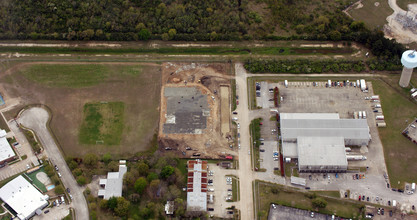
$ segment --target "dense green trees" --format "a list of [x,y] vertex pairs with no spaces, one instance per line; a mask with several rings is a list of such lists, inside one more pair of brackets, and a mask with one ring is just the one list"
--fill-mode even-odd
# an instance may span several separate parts
[[287,60],[266,60],[250,59],[245,62],[244,67],[249,71],[253,73],[307,73],[340,72],[360,72],[365,70],[365,64],[360,61],[336,60],[309,60],[305,59]]

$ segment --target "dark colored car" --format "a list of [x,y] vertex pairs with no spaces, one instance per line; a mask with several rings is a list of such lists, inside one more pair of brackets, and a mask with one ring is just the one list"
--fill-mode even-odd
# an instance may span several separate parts
[[306,190],[310,190],[310,187],[305,187]]
[[50,210],[47,210],[43,212],[46,214],[49,213]]
[[392,217],[393,215],[393,213],[391,209],[389,212],[389,216]]
[[68,188],[65,190],[69,193],[70,193],[70,189]]
[[265,152],[265,150],[264,149],[260,149],[260,152]]
[[367,197],[367,201],[369,202],[369,197]]
[[357,180],[358,178],[359,180],[359,175],[358,174],[355,175]]
[[214,208],[208,208],[208,211],[214,211]]

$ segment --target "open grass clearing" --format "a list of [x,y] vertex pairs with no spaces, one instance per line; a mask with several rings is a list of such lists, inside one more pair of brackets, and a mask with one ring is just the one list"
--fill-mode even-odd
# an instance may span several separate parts
[[[94,63],[72,62],[47,62],[25,63],[10,69],[8,76],[12,84],[5,83],[0,79],[0,83],[9,93],[12,98],[25,97],[22,101],[20,107],[35,103],[41,103],[45,105],[51,110],[52,116],[50,127],[65,156],[80,157],[87,153],[94,153],[99,155],[109,153],[117,157],[123,157],[147,150],[159,123],[159,111],[161,84],[161,70],[159,64],[149,63]],[[115,145],[95,144],[80,144],[79,139],[79,132],[84,119],[84,105],[93,102],[124,102],[124,126],[119,143]],[[107,71],[106,78],[100,78],[101,82],[87,86],[81,82],[80,85],[76,78],[74,84],[60,84],[60,87],[52,86],[42,83],[36,83],[21,73],[32,66],[43,65],[54,65],[59,72],[68,66],[97,65]],[[6,119],[13,119],[21,108],[17,108],[5,113]],[[61,83],[59,77],[53,77],[49,84]],[[88,70],[78,74],[87,74]],[[84,68],[73,67],[80,70]]]
[[1,115],[0,116],[0,129],[2,129],[6,131],[7,132],[11,131],[10,130],[7,124],[7,123]]
[[[415,144],[410,141],[401,134],[402,130],[413,120],[417,117],[417,104],[405,97],[410,95],[406,93],[400,94],[403,92],[398,85],[397,76],[390,81],[385,82],[378,80],[373,81],[374,93],[380,95],[382,107],[387,125],[387,128],[379,128],[379,133],[384,149],[385,159],[392,187],[397,188],[403,188],[405,182],[417,182],[417,176],[414,175],[417,168],[417,148]],[[390,85],[398,89],[398,91],[393,89]],[[387,84],[392,82],[392,84]]]
[[31,65],[21,71],[24,76],[30,80],[48,87],[80,88],[95,85],[105,81],[113,74],[122,75],[137,75],[141,73],[141,65],[130,66],[118,65],[116,70],[114,66],[110,65],[90,64],[72,65],[74,64],[37,64],[35,65]]
[[367,1],[362,1],[363,7],[359,8],[354,7],[349,11],[348,12],[355,20],[359,21],[363,21],[369,28],[373,29],[375,28],[382,29],[383,25],[387,23],[387,22],[386,18],[393,13],[393,11],[388,4],[388,1],[372,0],[365,0]]
[[327,196],[336,198],[340,198],[340,192],[338,191],[311,191],[311,193],[316,193],[318,195]]
[[270,206],[271,203],[307,210],[312,210],[320,213],[332,215],[333,214],[340,217],[349,218],[358,218],[362,214],[360,208],[361,210],[362,204],[358,203],[347,200],[335,199],[331,198],[327,198],[321,197],[328,202],[327,207],[323,208],[317,209],[312,206],[313,193],[305,193],[297,191],[295,188],[286,187],[281,185],[262,182],[256,180],[255,187],[257,195],[258,203],[259,210],[258,215],[261,219],[267,219]]
[[105,102],[101,103],[86,103],[84,107],[84,120],[82,124],[80,129],[79,136],[80,143],[85,144],[93,144],[116,145],[120,144],[121,138],[123,132],[124,122],[124,112],[125,106],[123,102]]

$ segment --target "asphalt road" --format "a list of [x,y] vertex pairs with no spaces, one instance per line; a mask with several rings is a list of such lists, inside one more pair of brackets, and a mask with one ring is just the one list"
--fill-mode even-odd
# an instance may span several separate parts
[[33,107],[29,109],[24,111],[17,120],[21,124],[26,127],[32,129],[36,133],[39,138],[39,140],[44,148],[46,153],[53,164],[58,166],[62,177],[61,179],[66,188],[70,188],[73,198],[71,205],[75,211],[76,219],[81,220],[85,220],[89,219],[89,213],[86,201],[81,188],[78,185],[66,163],[59,149],[49,131],[46,125],[49,118],[49,113],[45,109],[38,107]]

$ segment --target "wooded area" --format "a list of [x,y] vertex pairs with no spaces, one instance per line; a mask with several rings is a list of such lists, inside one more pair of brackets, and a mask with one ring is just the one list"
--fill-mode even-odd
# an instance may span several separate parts
[[41,0],[37,1],[27,0],[17,1],[0,1],[0,39],[17,39],[96,40],[114,40],[118,41],[158,39],[167,40],[234,40],[267,39],[307,39],[330,40],[352,39],[351,33],[358,32],[364,23],[354,22],[341,11],[351,3],[347,0],[207,0],[203,1],[199,0],[106,0],[100,1],[90,0],[78,1]]

